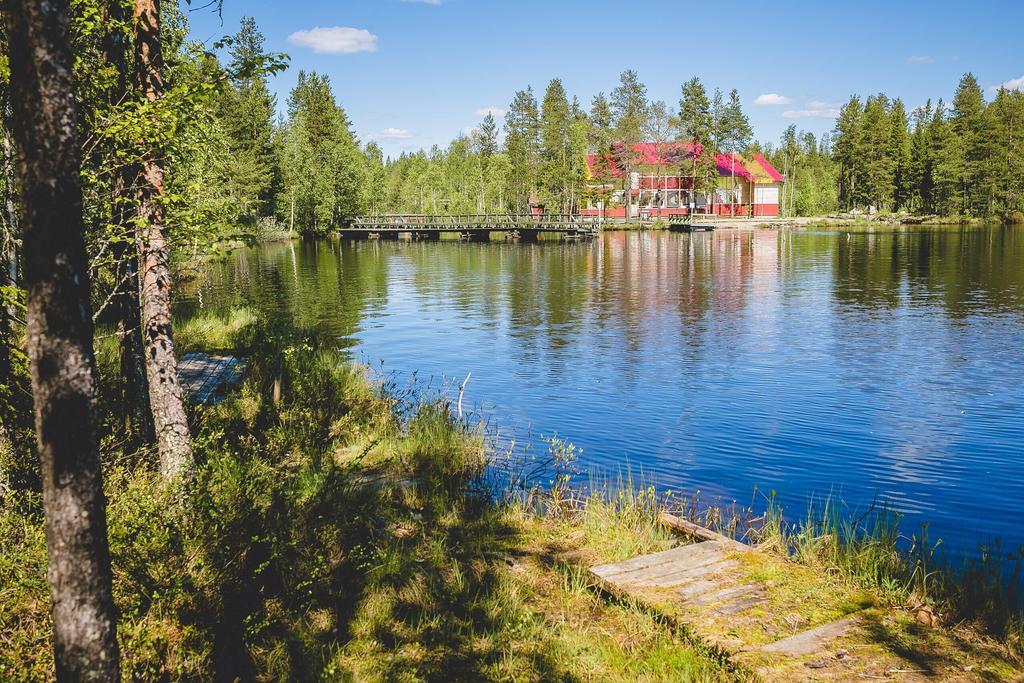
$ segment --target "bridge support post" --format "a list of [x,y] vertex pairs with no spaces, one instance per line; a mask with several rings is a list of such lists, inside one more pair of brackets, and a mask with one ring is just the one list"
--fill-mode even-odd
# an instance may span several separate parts
[[519,228],[519,234],[520,240],[524,242],[535,242],[539,241],[539,237],[540,231],[535,229]]

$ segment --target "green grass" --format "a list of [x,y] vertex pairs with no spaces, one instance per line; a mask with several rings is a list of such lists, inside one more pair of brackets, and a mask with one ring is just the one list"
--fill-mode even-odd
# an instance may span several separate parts
[[[750,539],[799,564],[786,571],[771,563],[747,567],[753,578],[771,582],[783,602],[804,604],[807,619],[827,618],[869,605],[897,606],[916,598],[984,622],[1013,648],[1020,623],[1002,603],[1006,581],[990,558],[955,578],[932,553],[899,551],[894,518],[883,513],[849,522],[832,503],[810,510],[802,522],[789,526],[775,505],[755,529],[740,518],[747,511],[702,508],[696,500],[669,499],[629,477],[592,479],[584,491],[571,485],[578,449],[557,437],[548,440],[553,482],[497,497],[482,484],[487,452],[484,434],[455,418],[444,399],[395,392],[308,334],[238,308],[219,317],[209,313],[177,327],[179,348],[236,350],[249,360],[244,385],[217,407],[191,407],[197,458],[196,478],[184,497],[159,482],[152,454],[122,454],[110,445],[104,451],[109,530],[124,678],[137,680],[235,678],[243,680],[720,680],[749,678],[674,622],[669,611],[603,594],[592,585],[586,567],[670,548],[681,541],[657,521],[662,510],[671,509],[728,534],[755,530]],[[0,515],[0,679],[34,680],[52,678],[44,538],[38,494],[21,491]],[[955,640],[935,635],[923,646],[910,619],[893,627],[887,642],[953,650]],[[98,353],[107,387],[114,353]],[[987,655],[996,671],[1014,671],[994,655]]]
[[[109,532],[124,679],[133,680],[237,678],[241,680],[720,680],[728,674],[721,664],[650,614],[594,594],[581,567],[551,558],[566,529],[579,541],[564,550],[607,555],[609,535],[653,526],[649,504],[625,499],[592,506],[583,516],[526,514],[521,506],[498,505],[478,483],[485,456],[483,435],[454,418],[445,402],[427,397],[402,400],[315,338],[240,310],[219,319],[209,314],[177,328],[181,349],[241,349],[249,360],[245,384],[217,407],[194,407],[196,478],[184,495],[161,484],[151,455],[104,451]],[[0,679],[8,680],[52,679],[44,539],[38,496],[20,493],[22,504],[0,510]],[[103,373],[113,372],[112,357],[103,356]]]
[[1024,653],[1024,596],[1021,592],[1022,553],[1007,553],[998,546],[981,548],[976,556],[963,560],[950,560],[943,554],[941,542],[930,541],[926,525],[913,537],[905,539],[899,533],[899,515],[883,506],[872,506],[855,518],[844,512],[838,500],[830,496],[819,504],[810,504],[804,516],[793,523],[787,523],[780,507],[771,498],[762,523],[752,537],[756,543],[805,565],[837,574],[858,587],[869,589],[890,605],[924,606],[937,612],[951,622],[966,620],[976,623],[1020,655]]

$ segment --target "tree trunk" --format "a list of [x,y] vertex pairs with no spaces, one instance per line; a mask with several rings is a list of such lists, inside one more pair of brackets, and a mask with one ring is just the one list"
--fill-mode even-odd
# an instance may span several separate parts
[[20,150],[19,169],[24,222],[24,282],[27,292],[27,336],[34,403],[36,438],[41,462],[56,675],[58,680],[107,681],[119,679],[119,663],[96,420],[95,363],[92,348],[92,325],[88,271],[83,232],[80,162],[72,72],[73,57],[68,40],[69,4],[67,0],[9,0],[3,13],[9,41],[14,133]]
[[[113,223],[119,228],[113,248],[116,286],[115,301],[119,322],[120,365],[122,418],[129,448],[137,447],[141,443],[153,443],[154,429],[150,403],[142,336],[139,288],[139,255],[135,245],[131,200],[132,184],[139,175],[138,168],[133,164],[117,167],[111,199]],[[119,0],[107,0],[104,5],[104,30],[102,46],[105,61],[116,70],[117,78],[106,98],[112,106],[127,97],[131,79],[131,70],[129,64],[129,45],[121,28],[127,17],[123,3]]]
[[[0,131],[2,150],[2,166],[4,194],[4,216],[0,221],[0,267],[3,271],[0,275],[0,286],[13,286],[17,284],[17,268],[16,237],[18,230],[17,212],[14,197],[15,188],[13,144],[6,130]],[[16,313],[13,306],[0,303],[0,386],[9,387],[11,379],[14,318]],[[9,120],[4,120],[4,126],[9,125]]]
[[[139,275],[143,340],[151,408],[157,441],[161,473],[169,479],[188,473],[191,467],[191,441],[174,352],[170,300],[171,281],[163,202],[164,174],[162,155],[159,151],[150,149],[144,154],[136,185],[139,216]],[[135,58],[136,85],[140,94],[152,103],[163,96],[159,0],[134,0]]]

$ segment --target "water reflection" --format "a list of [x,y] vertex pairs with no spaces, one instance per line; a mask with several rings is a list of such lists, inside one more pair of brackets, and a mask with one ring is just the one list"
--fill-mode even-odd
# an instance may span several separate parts
[[563,435],[583,447],[585,464],[614,469],[627,465],[664,485],[748,501],[756,483],[763,490],[776,489],[791,508],[800,509],[808,496],[838,489],[852,506],[864,506],[877,494],[908,514],[908,528],[924,517],[933,521],[932,531],[963,547],[995,535],[1015,544],[1024,542],[1013,515],[1024,494],[1022,458],[1024,367],[1019,361],[1024,335],[1024,235],[1018,230],[992,228],[869,232],[722,232],[711,234],[607,233],[593,243],[492,244],[311,241],[265,245],[212,265],[178,305],[183,316],[199,307],[251,306],[278,311],[353,346],[355,355],[395,370],[454,378],[474,372],[467,395],[507,426]]

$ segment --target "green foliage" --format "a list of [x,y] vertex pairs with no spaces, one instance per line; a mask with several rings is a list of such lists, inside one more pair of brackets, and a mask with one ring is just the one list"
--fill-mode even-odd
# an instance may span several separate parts
[[969,73],[962,77],[949,110],[940,98],[934,109],[930,100],[912,113],[912,131],[903,102],[880,95],[869,97],[863,107],[856,96],[841,109],[834,136],[834,157],[839,167],[839,197],[842,208],[848,209],[872,206],[880,210],[907,210],[951,216],[980,217],[1007,216],[1024,207],[1024,127],[1024,93],[1001,89],[991,103],[987,103],[975,77]]
[[296,229],[303,233],[322,235],[327,234],[345,218],[361,213],[367,162],[352,133],[349,120],[343,109],[336,103],[328,78],[320,74],[299,71],[297,84],[290,95],[288,104],[289,120],[281,134],[282,201],[278,203],[278,214],[290,222],[293,210]]
[[509,161],[511,186],[508,200],[510,208],[517,213],[528,213],[530,203],[535,194],[538,180],[537,175],[537,165],[540,154],[540,125],[538,107],[532,88],[516,92],[505,116],[505,149]]
[[[647,670],[669,679],[720,680],[722,664],[691,646],[650,616],[594,596],[580,568],[574,573],[529,558],[542,543],[563,538],[566,519],[538,526],[540,517],[524,518],[520,509],[496,505],[473,484],[484,460],[481,438],[454,418],[442,402],[416,399],[410,406],[376,385],[337,351],[297,331],[239,310],[181,327],[195,348],[242,347],[249,363],[244,387],[219,405],[196,410],[198,469],[186,496],[166,487],[144,459],[130,466],[128,454],[106,453],[108,519],[123,675],[126,680],[188,679],[291,680],[339,679],[372,680],[630,680]],[[19,502],[0,511],[0,583],[0,674],[6,679],[45,680],[52,672],[43,526],[35,497],[19,493]],[[586,535],[610,539],[600,528],[633,529],[654,522],[650,505],[623,502],[621,517],[596,508]],[[529,567],[521,572],[505,560],[524,557]],[[584,613],[585,623],[567,625]]]
[[682,93],[679,105],[678,123],[682,142],[692,142],[695,146],[688,160],[689,172],[694,178],[694,189],[698,192],[709,193],[716,187],[718,175],[716,158],[718,151],[715,147],[715,124],[711,104],[704,87],[699,78],[693,77],[682,86]]

